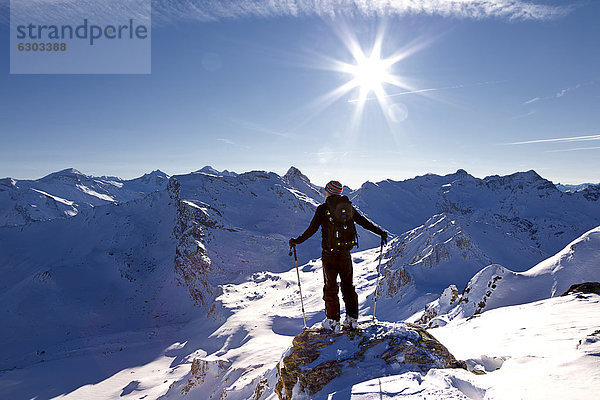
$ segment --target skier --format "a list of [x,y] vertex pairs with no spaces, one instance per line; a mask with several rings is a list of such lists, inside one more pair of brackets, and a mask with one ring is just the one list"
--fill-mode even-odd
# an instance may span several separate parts
[[340,329],[340,305],[338,295],[338,289],[337,276],[340,275],[342,294],[346,310],[346,315],[343,325],[343,329],[357,329],[358,299],[353,282],[353,269],[350,251],[353,247],[358,245],[354,221],[364,228],[381,236],[382,245],[387,243],[387,233],[359,213],[352,205],[347,197],[341,195],[343,187],[339,181],[331,181],[325,186],[326,201],[317,207],[313,218],[309,226],[301,236],[289,240],[290,249],[302,243],[312,236],[321,226],[322,240],[322,260],[324,279],[323,298],[325,302],[326,319],[322,323],[323,328],[337,333]]

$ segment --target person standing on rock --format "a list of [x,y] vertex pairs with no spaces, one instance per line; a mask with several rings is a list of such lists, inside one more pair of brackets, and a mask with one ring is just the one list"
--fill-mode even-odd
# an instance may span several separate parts
[[347,196],[342,196],[343,185],[337,181],[331,181],[325,186],[326,201],[317,208],[309,226],[301,236],[289,240],[290,248],[302,243],[312,236],[321,226],[322,240],[322,260],[324,279],[323,298],[325,302],[326,319],[322,323],[322,327],[337,333],[340,329],[340,305],[338,295],[338,287],[337,278],[339,274],[342,294],[346,310],[346,317],[343,324],[344,329],[356,329],[358,314],[358,299],[353,282],[353,269],[350,251],[353,247],[358,246],[355,222],[364,228],[381,236],[381,240],[383,244],[387,243],[387,233],[359,213],[352,205]]

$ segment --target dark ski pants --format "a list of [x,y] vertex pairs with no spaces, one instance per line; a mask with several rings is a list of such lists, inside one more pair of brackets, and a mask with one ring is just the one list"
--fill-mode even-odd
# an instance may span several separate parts
[[345,252],[340,254],[322,254],[322,259],[324,279],[323,298],[325,301],[325,312],[328,319],[340,320],[340,305],[338,295],[338,289],[337,276],[339,275],[341,283],[341,290],[346,310],[347,315],[354,318],[358,318],[358,299],[353,282],[353,269],[351,256],[349,252]]

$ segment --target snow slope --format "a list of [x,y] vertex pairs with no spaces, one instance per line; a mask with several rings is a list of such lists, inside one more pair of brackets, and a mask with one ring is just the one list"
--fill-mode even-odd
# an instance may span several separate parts
[[459,317],[468,317],[495,308],[527,303],[547,298],[559,296],[566,292],[570,285],[587,282],[600,282],[600,226],[589,231],[565,247],[562,251],[538,264],[525,272],[515,272],[496,264],[490,265],[484,268],[473,277],[461,295],[457,295],[453,302],[443,305],[438,301],[429,304],[423,315],[419,315],[421,323],[428,323],[433,326],[445,324],[449,320]]
[[144,198],[121,204],[109,204],[84,210],[76,216],[68,219],[56,219],[23,226],[0,228],[0,286],[1,318],[0,339],[3,348],[0,369],[20,367],[33,363],[83,352],[99,337],[111,337],[112,344],[106,348],[118,347],[119,337],[133,331],[186,322],[197,313],[189,296],[178,286],[173,267],[174,244],[172,234],[175,209],[166,191],[152,193]]
[[161,171],[157,170],[138,178],[130,180],[124,180],[114,177],[91,177],[71,168],[53,173],[37,180],[15,180],[10,178],[0,179],[0,226],[22,225],[29,222],[40,221],[73,216],[83,209],[112,202],[124,202],[140,198],[149,193],[165,188],[169,177]]
[[576,295],[569,295],[516,306],[504,307],[484,312],[473,319],[457,319],[445,326],[430,330],[457,358],[465,360],[474,368],[485,371],[485,375],[472,376],[470,380],[474,385],[485,389],[485,399],[593,399],[600,390],[600,324],[595,316],[600,315],[600,296],[589,294],[581,298]]

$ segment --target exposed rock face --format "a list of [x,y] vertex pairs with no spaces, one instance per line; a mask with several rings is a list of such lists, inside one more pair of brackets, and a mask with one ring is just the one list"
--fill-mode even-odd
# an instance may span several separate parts
[[482,268],[491,263],[491,259],[487,257],[464,230],[457,221],[444,214],[440,214],[432,217],[424,224],[400,236],[387,254],[386,273],[390,283],[383,291],[390,297],[398,296],[403,286],[418,280],[432,284],[443,285],[442,288],[449,286],[448,277],[457,280],[467,280]]
[[[390,374],[396,374],[411,371],[425,373],[433,368],[466,368],[465,363],[455,359],[443,345],[421,327],[412,324],[378,322],[374,323],[361,323],[358,331],[343,332],[337,335],[326,331],[310,329],[303,332],[294,338],[293,346],[278,366],[278,380],[274,389],[280,400],[291,400],[295,392],[303,392],[312,398],[320,392],[323,394],[342,389],[350,384]],[[321,392],[326,387],[326,391]]]
[[461,299],[461,295],[455,285],[451,285],[444,290],[437,301],[431,303],[426,306],[422,315],[415,323],[431,328],[442,326],[442,324],[438,321],[433,321],[437,316],[446,313],[458,304]]
[[[216,379],[216,381],[220,380],[225,372],[230,366],[230,362],[227,360],[217,359],[213,360],[199,359],[197,358],[192,361],[190,373],[187,383],[181,390],[181,394],[185,395],[192,389],[207,383],[212,384]],[[225,398],[224,392],[221,392],[219,398]],[[213,393],[214,395],[219,393]]]
[[437,295],[423,295],[422,287],[427,287],[430,293],[440,293],[451,285],[461,286],[480,270],[491,263],[491,259],[480,249],[476,242],[463,228],[459,221],[445,214],[440,214],[432,217],[424,224],[399,236],[391,241],[381,266],[383,278],[380,289],[382,303],[389,303],[380,309],[394,310],[395,315],[383,315],[383,318],[390,320],[403,320],[424,308],[426,304],[436,301]]
[[575,284],[571,285],[567,291],[560,296],[565,296],[569,294],[578,292],[585,293],[591,293],[600,294],[600,282],[584,282],[586,283]]
[[204,236],[203,226],[214,226],[205,208],[191,201],[179,199],[179,183],[173,178],[169,181],[168,188],[170,197],[177,202],[177,213],[173,233],[177,242],[174,266],[179,284],[188,288],[190,294],[197,306],[206,306],[210,300],[206,297],[212,291],[207,279],[207,273],[212,270],[211,260],[208,256],[203,242]]

